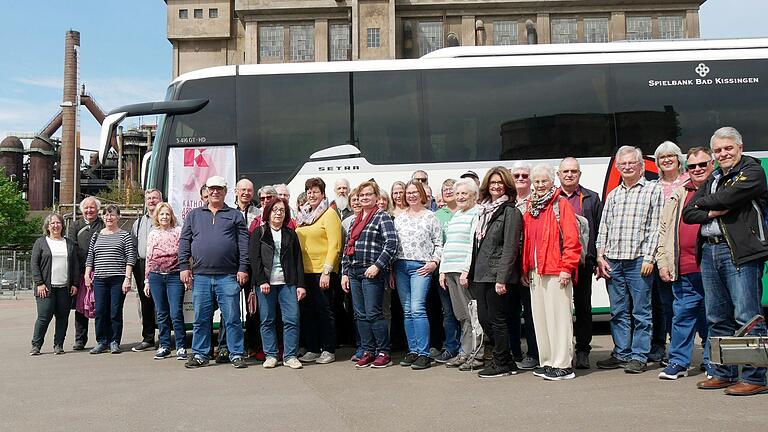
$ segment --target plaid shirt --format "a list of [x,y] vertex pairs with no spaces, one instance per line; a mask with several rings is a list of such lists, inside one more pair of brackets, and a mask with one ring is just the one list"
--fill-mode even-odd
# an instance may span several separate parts
[[609,193],[603,211],[596,243],[598,251],[602,250],[607,258],[618,260],[631,260],[642,256],[645,262],[653,263],[658,240],[660,217],[664,202],[663,190],[659,185],[648,181],[643,176],[636,185],[628,188],[623,183],[618,187]]
[[342,260],[342,275],[348,275],[349,269],[352,266],[368,267],[374,264],[381,270],[387,269],[397,252],[398,246],[398,239],[393,220],[389,214],[381,210],[377,210],[371,220],[364,228],[360,236],[354,244],[355,251],[352,256],[343,255]]

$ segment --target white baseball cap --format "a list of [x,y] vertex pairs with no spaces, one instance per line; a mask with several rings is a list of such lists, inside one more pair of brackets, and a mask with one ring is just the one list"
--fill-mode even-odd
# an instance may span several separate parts
[[219,176],[211,176],[206,182],[206,186],[210,188],[211,187],[220,187],[225,188],[227,187],[227,183],[225,179],[223,177]]

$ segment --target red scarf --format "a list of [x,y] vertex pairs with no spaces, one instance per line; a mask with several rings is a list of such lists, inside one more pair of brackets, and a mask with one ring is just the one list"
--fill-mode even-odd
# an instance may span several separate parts
[[361,211],[356,217],[351,227],[348,239],[344,251],[344,255],[349,256],[353,256],[355,249],[354,245],[361,235],[363,230],[372,219],[374,215],[378,210],[374,207],[369,212],[367,216],[363,219],[364,211]]

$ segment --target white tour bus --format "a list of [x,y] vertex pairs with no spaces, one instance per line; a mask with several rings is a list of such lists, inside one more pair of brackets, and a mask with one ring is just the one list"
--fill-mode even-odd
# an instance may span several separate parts
[[[471,170],[482,176],[489,167],[499,165],[510,167],[517,161],[557,164],[565,155],[580,158],[583,184],[602,196],[619,182],[616,170],[611,171],[611,157],[621,145],[638,146],[649,156],[663,140],[676,141],[684,151],[693,146],[707,146],[713,130],[726,125],[737,127],[745,138],[745,150],[758,157],[768,157],[768,39],[628,42],[593,44],[463,47],[441,49],[420,59],[227,66],[204,69],[181,75],[170,84],[165,101],[125,106],[112,111],[103,124],[101,157],[105,159],[112,132],[124,117],[160,113],[162,117],[149,162],[144,164],[145,185],[163,190],[179,215],[199,205],[198,189],[210,174],[224,175],[233,187],[238,178],[249,178],[257,186],[287,182],[294,201],[307,178],[319,176],[326,181],[329,198],[333,198],[332,186],[337,178],[347,178],[353,186],[372,177],[387,191],[394,180],[407,180],[415,169],[426,170],[434,191],[439,191],[441,182]],[[609,302],[603,281],[593,283],[593,312],[609,313]],[[650,160],[645,163],[651,177],[656,165]]]

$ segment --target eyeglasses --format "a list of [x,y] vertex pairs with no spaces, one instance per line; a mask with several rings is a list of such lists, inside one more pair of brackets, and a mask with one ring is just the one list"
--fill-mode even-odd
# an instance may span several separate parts
[[424,183],[425,183],[429,180],[426,178],[413,178],[413,180],[418,181]]
[[274,213],[279,213],[277,214],[285,213],[286,210],[283,208],[273,208],[272,211]]
[[260,199],[260,201],[264,201],[268,200],[273,197],[271,196],[262,196],[258,199]]
[[677,157],[677,155],[673,154],[663,154],[665,155],[661,155],[657,158],[660,160],[665,159],[676,159]]
[[639,161],[632,161],[630,162],[620,162],[616,164],[620,167],[631,167],[636,165],[640,163]]
[[407,194],[405,195],[411,196],[415,196],[420,194],[420,192],[418,191],[410,191],[405,193]]
[[512,174],[515,179],[527,179],[529,178],[529,174],[521,173]]
[[688,171],[692,171],[698,168],[706,168],[710,162],[712,162],[711,158],[710,160],[703,162],[693,164],[689,163],[687,165],[687,169]]

